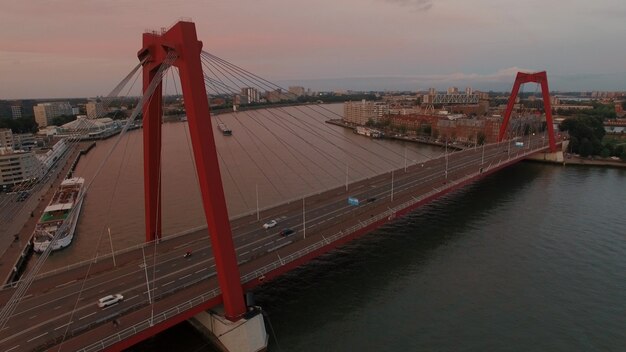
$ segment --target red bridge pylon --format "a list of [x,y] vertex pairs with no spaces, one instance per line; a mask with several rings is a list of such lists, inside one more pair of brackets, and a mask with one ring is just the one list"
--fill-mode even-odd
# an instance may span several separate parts
[[553,123],[552,119],[550,99],[547,76],[546,71],[541,72],[529,73],[518,72],[515,81],[507,106],[503,122],[500,129],[498,141],[502,141],[504,139],[514,104],[521,84],[533,82],[541,85],[542,94],[546,119],[550,150],[550,152],[556,152],[557,150],[554,133]]
[[[146,59],[143,68],[143,87],[144,93],[169,53],[173,51],[178,56],[172,65],[178,68],[190,133],[204,210],[215,260],[218,280],[222,292],[225,315],[230,320],[238,320],[246,311],[227,210],[212,127],[200,56],[202,51],[202,42],[198,41],[194,23],[180,21],[164,33],[143,33],[143,48],[137,53],[140,60]],[[162,85],[159,84],[150,101],[143,108],[144,179],[146,242],[161,238],[161,184],[160,180],[162,96]]]

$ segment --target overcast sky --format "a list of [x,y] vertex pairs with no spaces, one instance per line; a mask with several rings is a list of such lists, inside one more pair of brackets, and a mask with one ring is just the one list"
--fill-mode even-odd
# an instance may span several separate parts
[[626,0],[335,0],[194,0],[176,1],[154,0],[0,0],[0,99],[59,97],[80,97],[106,95],[137,63],[136,53],[141,47],[141,34],[144,30],[170,26],[183,16],[195,22],[205,50],[230,61],[272,81],[303,85],[316,89],[399,89],[444,88],[449,85],[468,86],[478,88],[511,87],[516,71],[547,70],[552,90],[626,90]]

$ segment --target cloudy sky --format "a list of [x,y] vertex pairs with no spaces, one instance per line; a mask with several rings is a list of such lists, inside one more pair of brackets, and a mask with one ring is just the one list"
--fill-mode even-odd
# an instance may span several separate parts
[[510,89],[516,71],[547,70],[552,90],[626,90],[626,0],[341,0],[181,0],[0,0],[0,99],[59,97],[77,97],[105,95],[137,64],[136,53],[141,45],[141,34],[144,30],[170,26],[183,16],[195,22],[205,50],[230,61],[272,81],[288,84],[298,83],[316,89],[424,89],[431,86],[442,88],[452,85],[489,89]]

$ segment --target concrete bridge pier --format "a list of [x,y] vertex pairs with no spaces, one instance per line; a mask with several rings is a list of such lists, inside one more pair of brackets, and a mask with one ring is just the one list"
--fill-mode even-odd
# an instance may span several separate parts
[[557,150],[556,152],[545,152],[537,153],[526,158],[530,160],[550,162],[564,163],[564,152],[568,146],[569,141],[563,141],[562,144],[561,150]]
[[233,322],[225,318],[223,313],[214,311],[203,312],[188,320],[192,325],[210,339],[217,348],[224,352],[259,352],[266,351],[269,337],[266,331],[262,312],[260,307],[249,307],[249,311],[240,320]]
[[528,156],[527,159],[532,160],[538,161],[555,162],[562,163],[564,160],[564,154],[562,151],[558,151],[553,153],[551,152],[543,152]]

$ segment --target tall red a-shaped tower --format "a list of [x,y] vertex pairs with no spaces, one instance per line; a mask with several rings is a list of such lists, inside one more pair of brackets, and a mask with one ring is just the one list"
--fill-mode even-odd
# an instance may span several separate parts
[[[164,33],[143,33],[143,47],[138,54],[140,60],[146,59],[143,68],[143,87],[144,93],[168,54],[173,51],[177,57],[173,64],[179,71],[186,113],[188,120],[193,150],[205,215],[210,235],[219,283],[222,292],[225,315],[229,320],[236,320],[246,312],[243,295],[220,173],[200,57],[202,49],[202,42],[198,41],[194,23],[180,21]],[[146,242],[161,238],[161,191],[160,180],[162,96],[162,87],[160,83],[149,102],[143,108],[144,175]]]
[[521,84],[533,82],[541,85],[544,107],[546,118],[550,150],[552,152],[556,152],[557,149],[554,135],[550,99],[548,85],[547,75],[545,71],[534,73],[528,73],[518,72],[515,81],[507,106],[503,122],[500,129],[498,141],[502,141],[505,136],[508,124],[519,89]]

